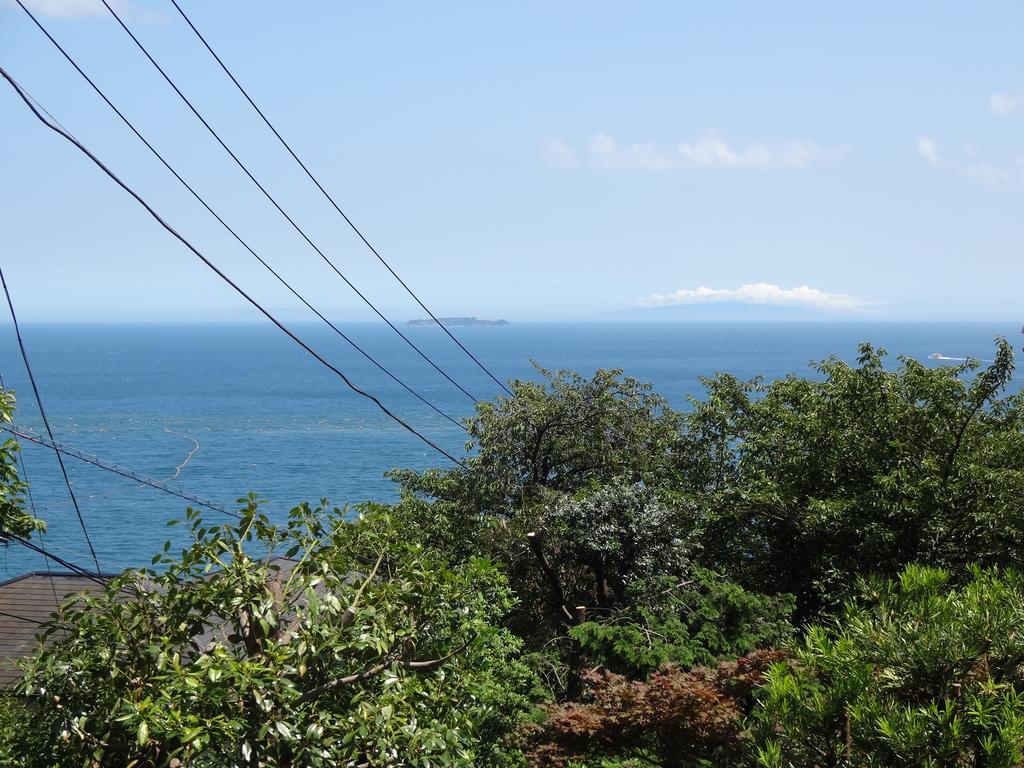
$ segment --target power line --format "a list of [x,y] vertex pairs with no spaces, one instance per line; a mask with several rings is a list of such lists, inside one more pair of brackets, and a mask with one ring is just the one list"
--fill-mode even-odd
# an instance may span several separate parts
[[[112,570],[104,570],[105,574],[124,571],[133,569],[135,566],[113,561],[108,558],[104,558],[101,562],[101,566],[105,569],[109,567]],[[51,542],[48,545],[48,549],[59,554],[64,553],[67,555],[77,555],[80,553],[73,548],[58,545]]]
[[[19,445],[16,455],[18,464],[20,468],[20,476],[25,485],[26,494],[28,498],[29,506],[33,518],[40,519],[37,511],[23,455]],[[49,578],[51,588],[55,601],[59,601],[53,579],[53,575],[50,567],[49,560],[44,558],[44,562]],[[45,551],[46,546],[44,533],[39,530],[39,536],[41,545]],[[0,389],[6,390],[6,386],[1,372],[0,375]],[[17,429],[16,425],[12,419],[11,424],[12,429]]]
[[47,622],[41,622],[36,618],[30,618],[27,616],[20,616],[16,613],[9,613],[5,610],[0,610],[0,616],[5,616],[19,622],[24,622],[28,624],[33,624],[40,628]]
[[[424,397],[386,368],[317,309],[248,244],[167,161],[99,87],[50,33],[29,9],[18,1],[22,8],[40,30],[109,107],[162,164],[225,229],[264,267],[289,291],[340,337],[386,375],[435,412],[465,431],[465,426]],[[33,102],[59,127],[64,127],[33,98]]]
[[355,393],[371,401],[387,416],[439,453],[460,467],[467,468],[464,463],[417,430],[385,406],[378,398],[355,385],[343,372],[324,358],[252,297],[156,212],[138,193],[122,180],[75,137],[47,120],[35,107],[27,97],[21,87],[7,71],[0,66],[0,75],[9,83],[36,118],[51,130],[62,137],[84,154],[113,181],[130,195],[169,233],[183,244],[199,259],[241,296],[305,351],[337,376]]
[[30,541],[19,536],[7,533],[6,538],[50,559],[75,573],[84,577],[100,585],[104,585],[114,576],[110,574],[105,574],[99,571],[95,572],[90,571],[63,558],[37,546]]
[[[472,401],[477,402],[477,398],[469,392],[438,365],[410,339],[362,293],[293,219],[230,148],[185,95],[106,0],[100,0],[106,8],[145,56],[220,145],[288,222],[354,292],[368,306],[423,359],[440,374]],[[21,0],[16,1],[25,9]]]
[[55,441],[8,426],[0,425],[0,428],[20,438],[51,449],[59,454],[72,457],[84,462],[190,502],[222,513],[238,517],[238,515],[219,504],[174,488],[161,481],[143,476],[134,471]]
[[[3,271],[0,266],[0,279],[9,309],[22,358],[33,390],[41,417],[50,440],[54,441],[52,430],[48,419],[45,410],[22,337],[19,324],[13,303]],[[57,457],[64,480],[92,558],[96,566],[96,572],[100,571],[99,562],[84,519],[74,492],[61,455],[57,453]],[[26,100],[26,104],[32,105]]]
[[197,28],[176,0],[170,0],[175,8],[215,60],[274,135],[337,212],[359,238],[405,290],[431,318],[458,346],[482,370],[511,397],[512,391],[485,366],[435,315],[383,257],[380,253],[348,216],[282,136],[263,111],[254,101],[246,90]]

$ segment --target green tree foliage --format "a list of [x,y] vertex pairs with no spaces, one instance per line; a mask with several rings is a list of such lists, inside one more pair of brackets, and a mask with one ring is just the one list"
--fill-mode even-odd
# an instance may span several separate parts
[[852,604],[832,623],[811,627],[792,665],[778,665],[769,673],[756,715],[763,739],[758,760],[765,768],[836,766],[985,766],[989,768],[1009,768],[1024,764],[1024,580],[1017,572],[972,569],[970,582],[953,589],[949,572],[940,569],[909,566],[896,581],[874,582],[860,603]]
[[284,528],[271,525],[251,499],[236,525],[209,525],[193,510],[187,514],[193,544],[178,554],[156,558],[163,571],[129,571],[112,582],[104,593],[66,605],[51,632],[52,645],[29,662],[20,692],[33,702],[24,713],[22,766],[47,766],[330,766],[343,765],[468,766],[498,764],[501,736],[513,728],[526,701],[520,695],[530,681],[526,669],[509,660],[518,644],[493,623],[511,608],[511,595],[494,566],[480,558],[456,564],[412,541],[381,512],[347,524],[337,509],[296,507]]
[[1012,350],[1005,341],[998,341],[994,363],[982,369],[976,360],[959,366],[928,367],[903,357],[897,370],[886,370],[884,352],[864,344],[857,367],[832,358],[818,366],[821,381],[790,376],[770,384],[743,382],[725,374],[706,381],[709,396],[688,414],[675,452],[680,464],[674,491],[699,506],[704,563],[758,589],[797,595],[801,620],[843,602],[860,573],[895,575],[913,561],[940,564],[962,573],[967,563],[1016,564],[1024,550],[1024,460],[1024,413],[1021,396],[1003,397],[1014,368]]
[[[45,532],[46,527],[43,521],[31,515],[24,510],[24,496],[26,489],[24,481],[20,479],[17,468],[17,453],[21,448],[12,436],[0,443],[0,535],[15,535],[26,539],[38,532]],[[14,392],[0,388],[0,423],[12,426],[15,407]]]
[[650,582],[623,609],[574,626],[569,631],[569,637],[578,643],[585,666],[615,671],[635,679],[644,679],[655,669],[666,664],[675,664],[685,669],[747,654],[759,649],[782,646],[792,637],[793,628],[789,621],[793,608],[792,596],[768,596],[748,591],[713,572],[697,567],[690,570],[688,579],[681,583],[667,577]]
[[557,695],[576,695],[587,665],[642,678],[664,662],[706,663],[782,641],[789,636],[792,604],[787,596],[768,597],[746,590],[698,566],[693,559],[700,546],[696,504],[672,491],[681,418],[647,387],[614,371],[599,371],[589,380],[568,372],[541,372],[547,382],[513,382],[514,397],[480,405],[470,428],[476,453],[467,459],[467,469],[394,473],[403,485],[403,500],[396,511],[423,542],[466,557],[482,552],[503,567],[519,603],[506,623],[536,653],[532,658]]
[[549,498],[550,493],[572,493],[581,488],[595,489],[624,477],[627,482],[652,481],[666,473],[669,450],[677,433],[678,417],[650,387],[615,370],[600,370],[589,380],[569,371],[551,372],[537,368],[544,380],[539,382],[518,380],[512,383],[513,397],[478,403],[476,417],[469,422],[467,470],[431,470],[420,475],[410,471],[391,473],[408,491],[491,516],[513,516],[525,505]]

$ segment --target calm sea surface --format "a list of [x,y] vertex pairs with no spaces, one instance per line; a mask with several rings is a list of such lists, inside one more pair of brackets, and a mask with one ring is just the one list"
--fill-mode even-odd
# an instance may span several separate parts
[[[28,325],[23,332],[56,439],[155,479],[168,479],[189,492],[229,506],[251,490],[261,495],[271,516],[281,517],[298,501],[326,498],[337,504],[396,498],[394,486],[382,475],[388,468],[442,466],[446,461],[385,416],[273,328],[259,325]],[[820,323],[599,324],[524,323],[502,328],[461,328],[454,331],[500,378],[533,377],[532,360],[547,368],[570,368],[589,374],[596,368],[615,367],[648,382],[678,407],[703,391],[697,377],[723,371],[742,377],[811,373],[807,364],[832,354],[853,361],[859,341],[869,341],[935,365],[948,364],[925,359],[930,353],[991,359],[994,335],[1005,335],[1019,347],[1018,323],[850,324]],[[73,459],[65,459],[101,562],[107,570],[146,563],[180,529],[165,527],[166,520],[180,516],[187,503]],[[465,433],[424,406],[326,330],[300,324],[299,333],[356,382],[452,453],[462,451]],[[22,451],[37,510],[49,523],[48,545],[71,561],[87,564],[88,556],[52,451],[29,444]],[[384,327],[356,323],[345,330],[409,385],[457,419],[472,414],[472,404]],[[472,394],[483,399],[496,396],[497,387],[436,328],[410,328],[407,334]],[[0,328],[0,372],[19,395],[18,425],[38,432],[43,430],[9,325]],[[0,551],[0,578],[43,567],[40,559],[15,547]]]

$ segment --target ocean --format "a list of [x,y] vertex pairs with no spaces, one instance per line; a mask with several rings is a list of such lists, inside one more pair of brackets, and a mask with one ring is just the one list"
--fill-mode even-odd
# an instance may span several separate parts
[[[22,332],[57,441],[229,507],[251,490],[265,500],[267,514],[280,520],[295,503],[326,498],[336,505],[396,499],[395,486],[382,475],[390,468],[446,466],[444,459],[360,397],[272,326],[226,324],[28,324]],[[647,382],[678,408],[703,391],[699,378],[721,372],[772,379],[792,373],[814,375],[808,364],[832,355],[854,362],[858,343],[867,340],[896,354],[905,354],[933,365],[951,364],[927,359],[929,354],[992,358],[993,336],[1004,335],[1018,346],[1019,323],[516,323],[506,327],[457,328],[452,331],[502,379],[538,377],[532,363],[551,369],[569,368],[588,375],[598,368],[616,368]],[[166,528],[166,521],[182,515],[187,502],[68,457],[65,462],[104,570],[147,564],[167,538],[179,543],[180,528]],[[296,325],[298,333],[353,380],[445,449],[457,455],[464,449],[465,433],[423,405],[322,326]],[[474,403],[442,378],[384,325],[352,322],[343,329],[393,373],[454,418],[471,416]],[[37,512],[49,522],[46,544],[69,561],[88,565],[89,557],[54,456],[49,449],[25,443],[22,453]],[[471,394],[482,399],[495,398],[500,389],[436,327],[402,329]],[[43,430],[10,325],[0,328],[0,372],[18,397],[17,426],[39,433]],[[0,579],[43,568],[41,558],[13,545],[0,552]],[[222,517],[210,510],[207,521]]]

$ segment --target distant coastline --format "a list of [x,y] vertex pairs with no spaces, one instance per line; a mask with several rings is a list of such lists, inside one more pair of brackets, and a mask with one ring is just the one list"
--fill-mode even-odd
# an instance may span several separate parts
[[502,319],[492,320],[473,317],[441,317],[436,321],[432,318],[428,318],[410,319],[405,325],[418,327],[423,326],[435,326],[439,324],[452,327],[464,327],[483,326],[487,327],[500,326],[509,326],[509,321]]

